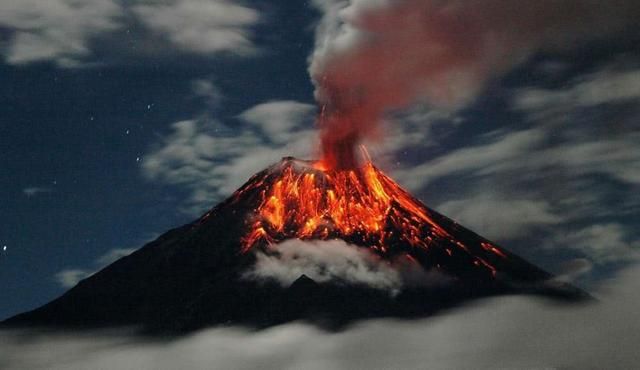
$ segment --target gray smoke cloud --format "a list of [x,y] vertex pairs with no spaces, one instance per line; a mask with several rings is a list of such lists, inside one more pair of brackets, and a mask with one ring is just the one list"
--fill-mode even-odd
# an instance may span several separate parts
[[450,108],[467,104],[493,79],[502,75],[538,52],[564,50],[580,46],[586,41],[611,36],[637,27],[640,5],[638,1],[624,0],[601,1],[596,0],[354,0],[316,0],[315,5],[325,13],[316,34],[316,47],[310,61],[310,73],[316,85],[316,97],[325,110],[320,122],[326,152],[345,142],[377,137],[376,125],[388,111],[404,108],[417,101],[425,101],[434,106]]
[[634,267],[605,284],[597,292],[600,302],[584,306],[552,304],[535,298],[511,296],[489,299],[434,317],[411,321],[380,320],[366,321],[339,333],[329,333],[304,323],[293,323],[255,332],[241,328],[216,328],[172,340],[154,341],[123,334],[105,333],[60,334],[41,332],[0,332],[0,368],[8,370],[23,369],[155,369],[354,369],[530,369],[638,369],[637,343],[640,338],[640,298],[637,293],[640,288],[640,268]]

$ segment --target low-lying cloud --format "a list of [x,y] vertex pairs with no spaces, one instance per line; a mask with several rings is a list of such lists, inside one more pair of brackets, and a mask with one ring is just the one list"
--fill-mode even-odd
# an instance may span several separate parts
[[528,297],[510,296],[490,299],[434,317],[411,321],[379,320],[365,321],[340,333],[329,333],[303,323],[288,324],[256,332],[240,328],[215,328],[185,337],[161,341],[143,339],[124,334],[102,333],[71,334],[15,331],[0,333],[0,369],[93,369],[97,368],[122,369],[200,369],[223,368],[246,369],[345,369],[358,368],[377,369],[400,368],[460,369],[629,369],[637,367],[637,343],[640,338],[640,323],[637,319],[640,303],[637,292],[640,287],[640,268],[636,267],[623,273],[600,288],[597,294],[601,301],[586,305],[559,305]]
[[434,274],[429,274],[418,268],[407,260],[399,258],[392,262],[384,260],[366,249],[351,245],[341,240],[319,241],[302,241],[294,239],[271,246],[269,253],[258,252],[255,266],[245,273],[245,278],[256,280],[274,280],[286,287],[290,285],[303,274],[320,283],[331,281],[341,283],[356,284],[389,291],[393,293],[398,291],[408,284],[414,285],[417,281],[423,284],[436,284],[446,282],[446,277]]
[[270,247],[270,253],[258,252],[255,266],[245,274],[245,278],[261,280],[266,279],[272,279],[287,287],[303,274],[318,282],[336,281],[348,283],[360,284],[382,289],[399,289],[402,284],[400,276],[398,272],[375,255],[366,250],[351,246],[340,240],[330,241],[312,241],[306,242],[294,239]]

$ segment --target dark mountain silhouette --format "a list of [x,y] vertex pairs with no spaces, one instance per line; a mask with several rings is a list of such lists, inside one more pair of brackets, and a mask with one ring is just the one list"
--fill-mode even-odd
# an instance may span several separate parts
[[[365,286],[336,281],[319,283],[304,274],[287,288],[273,281],[253,281],[242,278],[243,273],[255,264],[257,250],[267,250],[264,240],[256,242],[247,248],[246,237],[256,225],[254,220],[270,189],[287,173],[298,176],[312,172],[321,178],[320,183],[330,187],[330,175],[313,167],[312,163],[286,158],[281,162],[254,176],[234,194],[194,222],[169,231],[130,255],[122,258],[82,281],[60,297],[37,309],[15,316],[2,323],[6,326],[28,326],[97,327],[138,325],[151,332],[183,332],[213,325],[240,324],[263,327],[299,319],[306,319],[331,327],[339,327],[355,320],[376,317],[414,317],[428,315],[445,308],[476,298],[500,294],[537,294],[571,301],[589,299],[587,294],[567,284],[553,283],[551,275],[423,205],[376,169],[371,167],[391,198],[385,212],[383,241],[358,232],[347,235],[327,226],[322,234],[311,234],[307,239],[342,239],[356,246],[368,249],[373,243],[386,248],[374,250],[386,259],[405,253],[426,270],[436,270],[452,278],[448,284],[428,287],[409,287],[395,294]],[[289,238],[295,230],[284,229],[277,231],[266,229],[274,240]],[[416,247],[411,240],[426,240],[430,241],[423,247]],[[411,230],[411,239],[406,238],[407,230]],[[328,225],[337,220],[327,220]]]

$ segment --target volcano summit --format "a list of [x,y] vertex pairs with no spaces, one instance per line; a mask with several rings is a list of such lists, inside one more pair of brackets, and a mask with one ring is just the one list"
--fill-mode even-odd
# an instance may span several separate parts
[[[352,169],[329,169],[320,161],[303,161],[289,157],[255,175],[230,197],[190,224],[171,230],[132,254],[117,261],[86,279],[57,299],[33,311],[18,315],[5,321],[4,325],[98,327],[121,325],[139,325],[150,331],[185,331],[218,324],[245,324],[262,327],[299,319],[306,319],[331,326],[342,325],[355,320],[374,317],[411,317],[427,315],[470,299],[499,294],[533,293],[571,300],[587,298],[586,294],[571,286],[552,282],[551,275],[423,205],[368,161],[362,166]],[[409,268],[413,271],[421,271],[424,279],[433,274],[444,277],[447,282],[436,284],[407,284],[393,291],[338,277],[319,281],[302,273],[288,285],[270,278],[247,278],[261,258],[280,259],[283,252],[277,247],[288,239],[313,242],[301,249],[324,248],[320,241],[342,240],[345,248],[367,253],[367,261],[390,271]],[[283,258],[280,265],[287,269],[287,261]],[[322,271],[333,267],[324,265]]]

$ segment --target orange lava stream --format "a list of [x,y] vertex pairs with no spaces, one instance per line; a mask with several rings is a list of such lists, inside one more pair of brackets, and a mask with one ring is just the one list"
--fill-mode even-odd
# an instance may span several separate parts
[[[428,248],[430,242],[437,238],[453,239],[449,234],[431,219],[420,204],[392,180],[380,172],[369,161],[358,170],[332,170],[323,168],[322,162],[318,162],[312,167],[297,170],[291,165],[286,166],[278,178],[268,187],[260,193],[260,203],[255,212],[255,218],[251,220],[250,230],[242,242],[242,253],[246,252],[256,245],[263,244],[269,245],[289,238],[308,239],[325,239],[340,237],[360,241],[383,253],[387,252],[388,247],[385,242],[389,237],[402,240],[414,247]],[[392,235],[399,230],[402,235]],[[457,243],[461,248],[465,249],[464,245]]]

